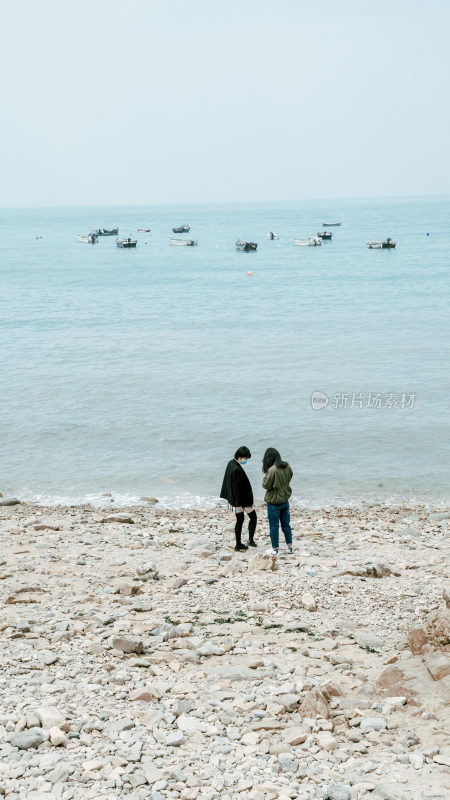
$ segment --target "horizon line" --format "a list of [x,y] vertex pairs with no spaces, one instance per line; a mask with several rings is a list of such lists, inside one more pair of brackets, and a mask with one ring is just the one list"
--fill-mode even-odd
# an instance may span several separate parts
[[373,200],[405,200],[439,198],[449,198],[450,194],[442,194],[392,195],[367,195],[340,197],[336,196],[293,198],[282,200],[263,200],[259,199],[207,201],[177,201],[125,203],[62,204],[58,205],[51,204],[37,205],[22,205],[0,206],[0,210],[24,210],[74,208],[112,208],[135,207],[196,205],[219,205],[242,204],[265,205],[272,203],[276,205],[284,203],[295,203],[337,201],[343,202]]

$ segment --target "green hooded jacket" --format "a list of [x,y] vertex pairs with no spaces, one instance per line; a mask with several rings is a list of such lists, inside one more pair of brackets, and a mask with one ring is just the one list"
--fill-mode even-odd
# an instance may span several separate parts
[[269,504],[279,504],[283,503],[289,499],[292,493],[290,482],[293,476],[293,472],[289,464],[283,461],[279,461],[278,464],[273,465],[264,476],[262,486],[266,489],[265,502]]

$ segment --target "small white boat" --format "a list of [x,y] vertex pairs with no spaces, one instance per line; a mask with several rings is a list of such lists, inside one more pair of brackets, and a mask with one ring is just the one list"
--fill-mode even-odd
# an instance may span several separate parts
[[76,240],[83,243],[87,243],[94,244],[98,242],[98,234],[94,232],[91,233],[87,235],[78,235]]
[[279,239],[279,234],[275,232],[270,231],[270,232],[266,234],[266,238],[270,239],[271,240],[275,240]]
[[313,237],[308,239],[303,239],[295,237],[293,240],[294,244],[300,246],[321,246],[322,242],[321,238],[317,237]]
[[138,241],[130,238],[132,237],[127,237],[129,238],[120,238],[116,239],[116,245],[120,248],[136,248],[137,242]]
[[396,247],[396,243],[389,237],[384,241],[378,242],[368,241],[367,245],[369,249],[393,249]]
[[321,240],[328,240],[328,241],[332,239],[332,232],[326,231],[322,232],[318,232],[317,235]]
[[323,227],[337,227],[341,226],[342,223],[340,222],[322,222]]
[[149,228],[138,228],[137,231],[140,232],[145,232],[147,233],[151,231],[151,229]]
[[189,239],[173,239],[173,238],[169,240],[170,245],[187,246],[195,246],[199,245],[197,240]]
[[173,233],[186,233],[190,231],[190,226],[187,224],[180,225],[182,226],[172,228]]
[[235,244],[237,250],[247,252],[252,251],[256,251],[257,247],[257,243],[248,241],[238,240],[237,240]]
[[119,232],[119,230],[118,226],[116,227],[111,229],[101,228],[95,229],[99,236],[113,236],[113,235],[117,236]]

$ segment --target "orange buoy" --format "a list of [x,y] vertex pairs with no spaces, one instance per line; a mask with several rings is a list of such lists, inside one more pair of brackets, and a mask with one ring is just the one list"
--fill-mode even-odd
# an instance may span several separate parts
[[248,271],[248,275],[251,276],[253,275],[253,272],[252,271]]

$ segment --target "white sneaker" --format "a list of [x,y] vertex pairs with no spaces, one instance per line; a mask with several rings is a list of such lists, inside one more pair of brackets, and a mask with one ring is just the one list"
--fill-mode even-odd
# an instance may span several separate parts
[[266,554],[275,555],[279,554],[277,552],[277,551],[272,548],[270,548],[265,551]]
[[293,549],[292,545],[288,545],[286,549],[287,554],[293,554]]

